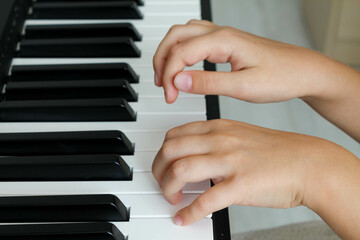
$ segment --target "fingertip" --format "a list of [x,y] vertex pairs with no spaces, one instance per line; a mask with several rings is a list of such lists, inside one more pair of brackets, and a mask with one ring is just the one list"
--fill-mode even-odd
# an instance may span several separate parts
[[189,206],[178,211],[175,215],[174,220],[175,224],[176,224],[175,220],[178,221],[179,224],[176,225],[182,226],[186,226],[191,224],[195,222],[196,220],[196,219],[194,220],[191,218],[188,212],[189,210]]
[[179,72],[181,73],[177,74],[174,80],[174,84],[177,89],[184,92],[188,92],[191,90],[192,86],[192,78],[191,74],[184,72]]
[[173,220],[176,225],[181,226],[183,225],[183,221],[181,215],[177,214],[176,214]]
[[168,200],[170,204],[175,205],[179,203],[181,201],[182,197],[182,192],[181,190],[179,191],[175,194],[172,196],[168,197]]
[[164,92],[164,96],[165,96],[166,103],[170,104],[174,102],[175,102],[175,101],[177,98],[178,94],[178,90],[177,89],[171,90],[173,89],[168,89],[167,91],[165,88]]

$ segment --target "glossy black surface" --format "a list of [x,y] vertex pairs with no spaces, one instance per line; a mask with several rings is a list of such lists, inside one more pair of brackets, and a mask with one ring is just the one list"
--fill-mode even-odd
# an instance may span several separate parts
[[129,214],[125,205],[114,195],[60,195],[56,196],[32,196],[10,197],[0,197],[0,223],[51,222],[78,222],[101,221],[129,221]]
[[68,64],[46,65],[25,65],[21,66],[17,65],[12,67],[12,72],[11,81],[57,81],[74,80],[115,79],[123,79],[128,81],[131,83],[136,83],[139,81],[139,77],[134,71],[130,65],[126,63],[98,63],[96,64]]
[[24,100],[69,99],[87,99],[110,98],[123,98],[128,101],[132,102],[137,100],[137,94],[126,80],[81,80],[77,81],[62,81],[18,82],[9,82],[6,87],[6,100]]
[[68,24],[60,25],[62,24],[52,25],[27,25],[25,30],[25,34],[23,37],[26,39],[37,39],[68,38],[83,38],[106,37],[129,37],[136,41],[141,41],[141,35],[131,23],[106,23],[104,24]]
[[0,181],[108,181],[110,180],[115,181],[124,180],[128,181],[132,179],[132,171],[125,161],[118,155],[112,154],[95,155],[82,155],[36,156],[14,157],[4,157],[0,158]]
[[136,121],[136,115],[134,111],[130,106],[125,99],[121,98],[115,99],[83,99],[49,100],[34,100],[12,101],[2,101],[0,104],[0,122],[57,122],[62,121],[66,122],[71,121]]
[[130,155],[134,155],[134,149],[132,144],[125,134],[119,131],[84,131],[80,132],[52,132],[30,133],[0,133],[0,156],[17,156],[62,155],[96,154],[109,154]]
[[84,57],[85,58],[89,57],[93,58],[120,57],[137,58],[141,56],[141,53],[132,39],[127,37],[110,37],[106,38],[77,38],[55,39],[23,39],[20,44],[19,57],[31,57],[36,58],[40,57],[49,58],[80,58]]
[[[23,24],[28,12],[30,4],[32,3],[31,0],[2,0],[0,6],[0,90],[6,81],[7,77],[12,60],[16,52],[15,50],[18,42],[20,38],[20,34],[23,27]],[[1,94],[0,99],[1,101]]]
[[0,239],[5,240],[126,240],[126,238],[113,224],[97,222],[98,223],[86,223],[64,224],[37,224],[15,225],[0,225]]
[[39,2],[33,4],[33,11],[31,17],[35,19],[142,19],[142,15],[138,8],[137,4],[133,2],[119,1],[80,1],[76,2],[70,1],[64,2]]
[[[98,2],[103,0],[35,0],[38,2]],[[144,1],[142,0],[105,0],[108,1],[117,1],[122,2],[120,1],[134,2],[138,4],[139,5],[144,5]]]

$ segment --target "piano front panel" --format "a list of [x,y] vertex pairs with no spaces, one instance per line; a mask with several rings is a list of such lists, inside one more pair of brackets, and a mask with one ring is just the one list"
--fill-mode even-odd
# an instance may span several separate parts
[[[176,103],[170,105],[166,104],[163,95],[163,90],[153,85],[154,73],[152,67],[152,58],[158,45],[173,24],[183,24],[192,19],[201,19],[201,0],[144,0],[144,6],[138,7],[143,14],[143,20],[120,20],[114,19],[98,20],[45,20],[29,19],[25,21],[25,25],[22,34],[26,34],[25,26],[40,25],[73,24],[122,23],[132,23],[142,36],[142,41],[134,43],[141,50],[141,58],[23,58],[15,57],[12,61],[12,66],[33,65],[99,63],[114,63],[125,62],[129,64],[139,76],[139,83],[131,83],[132,88],[138,93],[138,101],[129,103],[137,115],[136,122],[24,122],[20,123],[10,122],[0,122],[0,133],[33,132],[95,131],[100,130],[121,130],[135,145],[135,151],[134,155],[121,156],[132,169],[133,173],[133,181],[78,181],[66,182],[62,181],[48,182],[0,182],[0,196],[7,196],[69,195],[102,194],[112,194],[118,197],[130,211],[130,222],[112,222],[129,240],[152,239],[171,239],[178,240],[187,239],[191,240],[230,239],[228,234],[217,233],[213,234],[214,229],[213,220],[209,216],[188,227],[179,227],[173,224],[172,218],[177,211],[192,202],[197,196],[210,187],[210,181],[187,184],[184,189],[184,197],[182,202],[175,206],[170,205],[164,198],[158,185],[151,174],[151,165],[155,155],[161,146],[167,130],[186,123],[196,121],[203,121],[207,119],[207,110],[205,97],[201,95],[192,95],[181,92]],[[186,68],[200,70],[205,69],[202,62]],[[223,222],[224,226],[228,226],[228,222]],[[11,76],[11,67],[8,74]]]

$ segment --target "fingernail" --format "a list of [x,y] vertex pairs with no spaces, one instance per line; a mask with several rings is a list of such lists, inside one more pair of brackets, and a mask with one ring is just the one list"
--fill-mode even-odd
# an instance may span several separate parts
[[190,91],[192,86],[192,79],[191,75],[190,75],[186,73],[181,73],[177,75],[174,81],[175,86],[181,91],[186,92]]
[[157,87],[159,85],[159,81],[157,73],[155,71],[154,78],[154,82]]
[[180,215],[176,215],[174,218],[174,223],[179,226],[182,226],[182,222],[183,224],[182,219]]

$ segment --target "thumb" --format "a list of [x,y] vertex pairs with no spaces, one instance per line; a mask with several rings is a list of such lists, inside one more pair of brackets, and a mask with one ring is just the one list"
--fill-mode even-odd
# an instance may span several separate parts
[[174,84],[177,89],[184,92],[191,93],[207,95],[224,95],[238,98],[239,89],[243,83],[239,77],[240,72],[222,72],[200,71],[187,71],[185,72],[181,72],[177,74],[174,80]]

